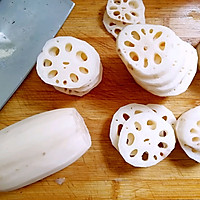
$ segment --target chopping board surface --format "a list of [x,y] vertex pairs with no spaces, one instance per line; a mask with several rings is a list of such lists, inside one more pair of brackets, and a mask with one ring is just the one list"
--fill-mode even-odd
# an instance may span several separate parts
[[[0,200],[33,200],[56,199],[60,200],[69,199],[179,199],[200,199],[200,165],[188,158],[180,147],[178,143],[172,153],[164,160],[155,166],[148,168],[135,168],[126,163],[116,150],[112,147],[109,137],[109,129],[112,116],[118,108],[130,103],[137,103],[146,104],[150,103],[163,104],[173,112],[176,117],[187,110],[200,104],[200,73],[198,72],[188,90],[184,93],[177,96],[164,98],[155,96],[146,91],[136,84],[115,51],[115,40],[105,29],[102,23],[102,20],[107,0],[74,0],[75,6],[72,12],[56,36],[72,36],[84,40],[89,43],[97,50],[100,55],[104,69],[102,82],[88,94],[82,97],[71,96],[60,93],[51,86],[46,84],[40,80],[36,73],[35,67],[14,95],[0,112],[0,129],[33,115],[46,111],[59,108],[74,107],[77,109],[84,119],[90,132],[92,140],[92,145],[88,152],[73,164],[66,168],[38,182],[18,190],[6,193],[0,193]],[[200,4],[199,0],[170,0],[166,1],[154,0],[143,0],[146,8],[145,14],[147,23],[164,25],[170,27],[179,36],[184,40],[196,46],[200,39]],[[61,186],[54,181],[59,178],[65,178],[65,181]]]

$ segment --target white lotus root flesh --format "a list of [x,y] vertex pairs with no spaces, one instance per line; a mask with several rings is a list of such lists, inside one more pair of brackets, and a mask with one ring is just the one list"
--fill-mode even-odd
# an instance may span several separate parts
[[[47,41],[43,48],[43,50],[38,57],[36,66],[37,72],[40,78],[46,83],[52,85],[57,88],[69,89],[72,91],[79,91],[79,93],[84,94],[88,93],[94,87],[98,85],[101,80],[102,74],[102,68],[99,55],[95,49],[91,45],[86,42],[73,37],[67,36],[57,37]],[[72,92],[74,96],[77,94]]]
[[180,144],[180,145],[186,154],[192,159],[199,163],[200,161],[200,114],[200,106],[198,106],[196,107],[191,109],[182,114],[178,119],[175,127],[177,138]]
[[144,16],[145,8],[143,3],[142,0],[108,0],[106,8],[107,13],[110,18],[127,23],[131,23],[136,24],[143,19],[144,19]]
[[170,29],[164,26],[158,25],[140,24],[135,25],[127,25],[119,34],[117,38],[117,51],[120,57],[126,66],[128,70],[138,84],[145,89],[153,94],[160,96],[174,96],[185,92],[191,83],[196,73],[197,67],[197,62],[198,58],[197,53],[194,47],[188,43],[183,41]]
[[[132,165],[136,167],[148,167],[156,164],[168,156],[175,147],[175,137],[174,130],[171,124],[171,122],[175,123],[174,118],[175,118],[170,110],[163,106],[154,104],[150,104],[151,106],[139,104],[128,104],[128,105],[121,107],[114,115],[112,119],[110,130],[110,137],[112,144],[119,152],[125,160],[127,162]],[[154,109],[149,108],[152,106]],[[167,115],[169,119],[166,118]],[[157,110],[156,112],[155,107]]]

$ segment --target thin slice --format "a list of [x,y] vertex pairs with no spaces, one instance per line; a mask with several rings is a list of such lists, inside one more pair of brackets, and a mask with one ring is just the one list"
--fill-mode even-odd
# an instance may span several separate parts
[[[125,122],[120,134],[118,146],[120,153],[126,162],[136,167],[149,167],[157,164],[161,161],[168,156],[175,147],[175,143],[176,141],[174,131],[171,125],[163,119],[154,113],[142,113],[132,117],[131,119]],[[137,128],[139,123],[140,129]]]
[[145,7],[142,0],[108,0],[107,4],[106,9],[107,12],[109,17],[116,20],[127,23],[137,24],[138,22],[146,20],[145,19]]
[[121,129],[122,129],[125,122],[131,118],[136,115],[144,112],[147,113],[149,112],[154,114],[154,112],[148,107],[144,105],[135,103],[133,103],[124,106],[118,109],[113,116],[110,127],[110,138],[113,146],[117,149],[118,149],[118,141],[121,134]]
[[191,109],[182,114],[178,119],[175,128],[177,137],[180,144],[180,145],[186,154],[192,159],[200,163],[200,106],[198,106],[196,107]]

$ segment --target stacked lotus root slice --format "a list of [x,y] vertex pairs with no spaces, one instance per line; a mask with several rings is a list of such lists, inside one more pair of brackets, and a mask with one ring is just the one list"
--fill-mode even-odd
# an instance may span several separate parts
[[199,116],[200,110],[200,106],[198,106],[196,107],[191,109],[182,114],[178,119],[175,126],[176,135],[180,145],[186,154],[192,159],[200,163],[200,114]]
[[142,0],[108,0],[105,13],[104,14],[103,19],[103,23],[107,31],[113,35],[116,38],[120,32],[126,25],[135,24],[144,24],[145,22],[145,7]]
[[36,67],[39,77],[46,83],[54,86],[55,89],[59,91],[70,95],[83,96],[89,92],[101,82],[103,69],[101,63],[99,55],[95,49],[91,45],[86,42],[76,38],[69,36],[63,36],[54,38],[47,41],[37,59],[37,63]]
[[149,167],[155,165],[161,161],[168,156],[175,147],[176,139],[175,140],[174,126],[176,119],[172,112],[169,109],[162,105],[156,104],[149,104],[147,105],[132,103],[119,108],[113,116],[110,127],[110,137],[112,144],[119,152],[126,162],[135,167]]
[[196,50],[193,46],[186,42],[182,40],[169,28],[161,25],[141,24],[137,24],[135,25],[128,25],[122,30],[118,36],[116,41],[117,51],[120,57],[126,66],[128,70],[137,83],[142,87],[153,94],[159,96],[173,96],[178,95],[186,91],[191,83],[196,73],[197,69],[198,56]]

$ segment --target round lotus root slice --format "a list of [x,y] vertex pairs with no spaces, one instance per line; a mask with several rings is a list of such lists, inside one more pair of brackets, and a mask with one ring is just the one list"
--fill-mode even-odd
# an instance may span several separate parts
[[182,114],[177,120],[175,128],[176,133],[178,141],[179,141],[180,145],[186,154],[192,159],[198,162],[200,162],[200,106],[198,106],[196,107],[191,109]]
[[108,0],[107,4],[106,9],[107,12],[109,17],[116,20],[127,23],[137,24],[138,22],[146,20],[145,19],[145,7],[142,0]]
[[180,71],[180,67],[184,62],[182,55],[176,54],[179,52],[182,41],[172,30],[167,27],[159,25],[139,24],[135,25],[127,25],[120,33],[116,41],[117,51],[120,57],[126,66],[129,72],[137,77],[148,78],[154,79],[155,77],[159,77],[169,73],[169,69],[173,70],[173,73]]
[[[175,61],[173,65],[167,67],[169,67],[169,68],[167,72],[161,76],[156,76],[156,75],[152,78],[145,78],[136,76],[133,74],[131,75],[135,78],[133,79],[139,79],[139,82],[143,82],[142,83],[148,91],[148,88],[157,88],[161,90],[166,90],[170,91],[170,89],[173,89],[177,84],[177,82],[181,81],[185,75],[187,73],[188,69],[185,64],[187,59],[190,55],[190,50],[191,46],[189,43],[182,41],[180,41],[179,45],[177,44],[179,49],[178,51],[180,55],[183,55],[182,62],[176,63]],[[176,73],[170,73],[175,70],[172,68],[176,67],[177,68]]]
[[157,104],[147,104],[147,106],[153,110],[156,114],[170,124],[171,124],[172,127],[174,127],[176,120],[175,116],[174,116],[173,112],[163,105]]
[[[188,52],[184,66],[187,70],[187,71],[185,75],[182,79],[183,80],[178,81],[176,85],[171,90],[167,90],[166,87],[158,88],[152,88],[148,90],[153,94],[160,96],[175,96],[185,92],[188,88],[192,82],[194,78],[197,71],[197,66],[198,58],[197,53],[195,49],[195,48],[190,45],[190,49]],[[177,75],[178,77],[178,74]]]
[[86,95],[88,93],[94,88],[102,81],[103,69],[102,64],[101,66],[101,70],[99,76],[94,79],[89,85],[84,86],[80,88],[71,89],[58,87],[54,86],[55,89],[61,92],[69,95],[80,96],[80,97]]
[[125,122],[120,134],[118,145],[120,154],[121,154],[125,161],[133,166],[138,167],[149,167],[155,165],[161,161],[168,156],[175,147],[175,143],[176,141],[174,131],[171,125],[160,117],[153,113],[142,113],[135,116],[129,120]]
[[118,109],[113,116],[110,127],[110,139],[113,146],[118,150],[118,142],[124,123],[135,115],[142,113],[147,113],[149,112],[154,114],[154,113],[151,108],[148,107],[144,105],[135,103],[133,103],[124,106]]
[[40,54],[37,59],[37,64],[36,66],[37,72],[41,79],[46,83],[54,86],[66,88],[78,88],[90,83],[93,79],[99,75],[100,71],[100,59],[99,55],[95,49],[91,45],[84,41],[70,36],[64,36],[62,37],[57,37],[50,40],[46,42],[41,53]]

